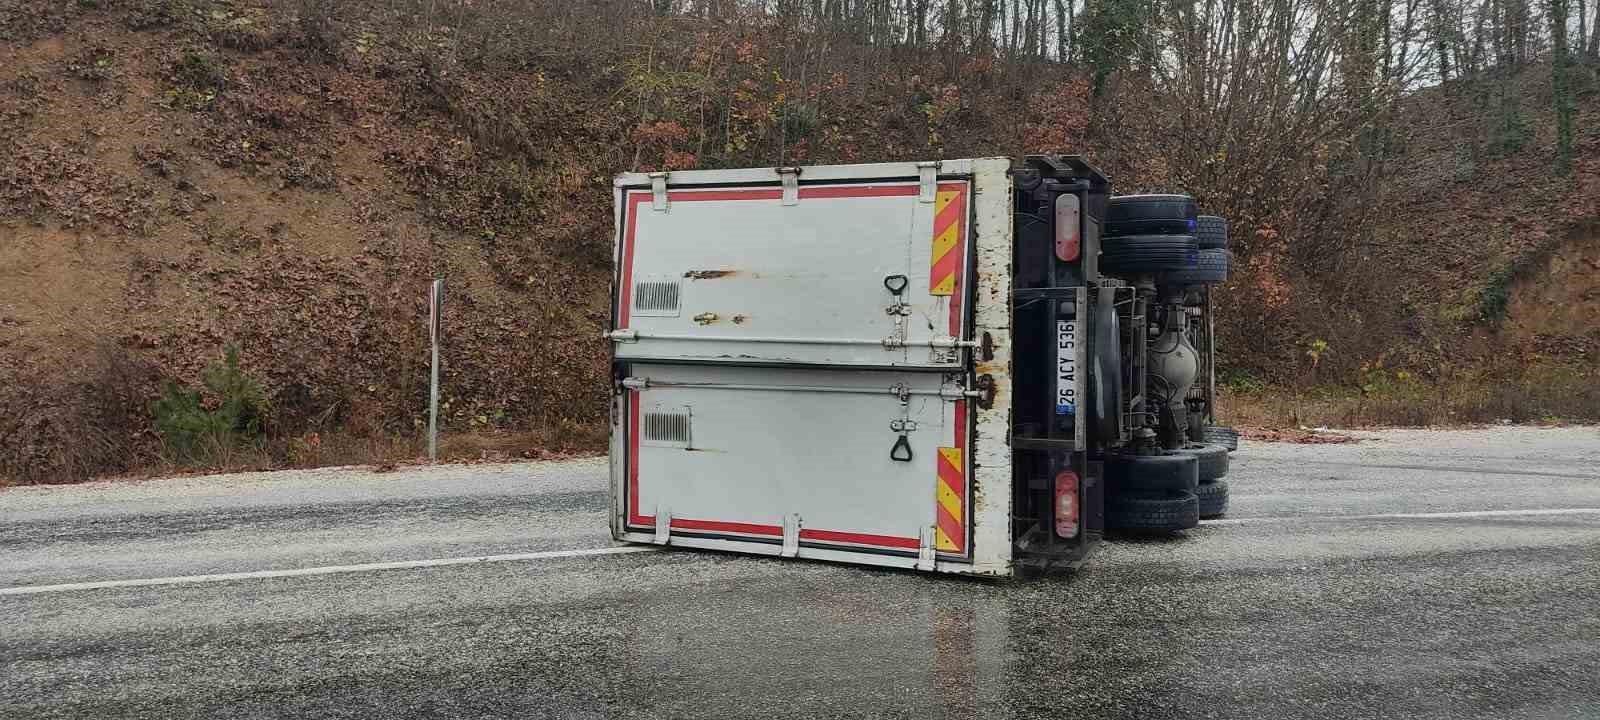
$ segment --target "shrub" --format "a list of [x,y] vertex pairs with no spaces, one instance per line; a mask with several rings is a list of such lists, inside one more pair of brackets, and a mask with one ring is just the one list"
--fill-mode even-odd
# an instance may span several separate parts
[[1504,319],[1509,305],[1512,284],[1517,274],[1511,266],[1496,270],[1490,277],[1485,287],[1480,291],[1478,301],[1478,310],[1480,318],[1487,321],[1496,322]]
[[300,0],[297,17],[304,47],[312,56],[326,60],[337,59],[341,39],[334,19],[337,8],[336,0]]
[[1263,392],[1268,389],[1268,384],[1262,379],[1243,369],[1228,367],[1218,367],[1216,382],[1233,392],[1246,394]]
[[229,12],[212,12],[206,27],[206,33],[214,42],[223,47],[246,52],[256,52],[272,46],[276,39],[273,30],[264,23],[265,15],[236,14]]
[[229,82],[227,67],[214,56],[196,51],[186,51],[169,67],[169,77],[174,86],[166,92],[166,107],[193,111],[200,111],[210,108]]
[[155,427],[162,439],[170,459],[182,464],[197,465],[226,465],[235,451],[257,446],[263,435],[262,419],[268,410],[268,402],[259,382],[240,368],[237,347],[226,348],[223,360],[208,367],[202,377],[205,392],[183,388],[169,380],[162,395],[151,407]]
[[219,91],[228,85],[227,68],[216,58],[208,54],[195,51],[188,51],[173,65],[172,72],[175,80],[192,89],[200,91]]
[[156,367],[108,340],[79,355],[72,366],[47,365],[30,369],[0,362],[0,486],[9,481],[26,484],[74,482],[123,472],[141,466],[155,457],[145,412],[160,374]]
[[124,22],[131,30],[140,31],[151,30],[173,26],[187,21],[194,17],[197,10],[202,10],[205,3],[197,0],[139,0],[131,4],[131,10]]

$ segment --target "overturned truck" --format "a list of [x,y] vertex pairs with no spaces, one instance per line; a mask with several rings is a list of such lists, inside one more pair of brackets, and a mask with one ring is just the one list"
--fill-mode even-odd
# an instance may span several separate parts
[[616,258],[611,331],[611,526],[620,541],[992,576],[1075,564],[1108,531],[1175,533],[1226,511],[1230,430],[1215,425],[1210,287],[1228,275],[1227,230],[1222,218],[1198,215],[1192,198],[1180,195],[1112,196],[1108,179],[1078,156],[1029,156],[1019,163],[1003,158],[619,175],[616,181]]

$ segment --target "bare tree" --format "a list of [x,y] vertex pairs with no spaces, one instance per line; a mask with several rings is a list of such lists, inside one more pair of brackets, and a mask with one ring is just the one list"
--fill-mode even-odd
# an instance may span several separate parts
[[1570,64],[1568,32],[1569,13],[1568,0],[1550,0],[1549,9],[1552,43],[1552,94],[1557,117],[1557,150],[1558,164],[1563,172],[1570,172],[1572,166],[1574,109],[1570,76]]
[[1591,59],[1600,61],[1600,0],[1596,0],[1595,10],[1592,25],[1588,49],[1588,53]]
[[1578,15],[1576,46],[1574,54],[1580,57],[1586,54],[1586,37],[1585,33],[1588,24],[1587,5],[1586,0],[1576,0]]
[[1066,62],[1070,61],[1069,48],[1069,37],[1070,27],[1069,23],[1070,11],[1065,0],[1054,0],[1056,29],[1056,57],[1059,61]]

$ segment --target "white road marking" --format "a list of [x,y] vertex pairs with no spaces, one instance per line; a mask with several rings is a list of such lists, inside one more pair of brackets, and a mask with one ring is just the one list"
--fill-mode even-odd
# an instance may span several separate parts
[[[14,596],[126,587],[138,587],[206,583],[253,579],[313,576],[385,570],[436,567],[491,562],[524,561],[638,553],[658,551],[658,546],[635,546],[612,547],[390,562],[291,569],[121,580],[0,588],[0,596]],[[1317,515],[1282,517],[1230,518],[1202,521],[1202,526],[1218,526],[1305,521],[1339,521],[1393,519],[1432,519],[1577,515],[1600,515],[1600,508],[1564,508],[1556,509],[1494,510],[1422,513],[1403,513],[1335,516]]]
[[1600,515],[1600,508],[1559,508],[1552,509],[1494,510],[1421,513],[1401,513],[1358,515],[1311,515],[1284,517],[1229,518],[1201,521],[1202,526],[1216,526],[1304,521],[1334,521],[1400,519],[1439,519],[1540,516],[1583,515]]
[[0,588],[0,596],[41,594],[96,589],[220,582],[252,579],[311,576],[386,570],[435,567],[490,562],[524,561],[605,555],[613,555],[655,551],[660,548],[650,546],[619,546],[613,547],[480,556],[316,567],[307,568],[120,580],[49,585]]

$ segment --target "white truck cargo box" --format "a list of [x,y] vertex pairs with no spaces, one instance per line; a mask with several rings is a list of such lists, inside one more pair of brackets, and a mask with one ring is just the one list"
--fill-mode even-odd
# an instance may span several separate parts
[[984,575],[1011,574],[1010,323],[1012,232],[1010,160],[993,159],[621,175],[616,182],[616,281],[611,338],[614,350],[611,463],[614,537],[626,541]]

